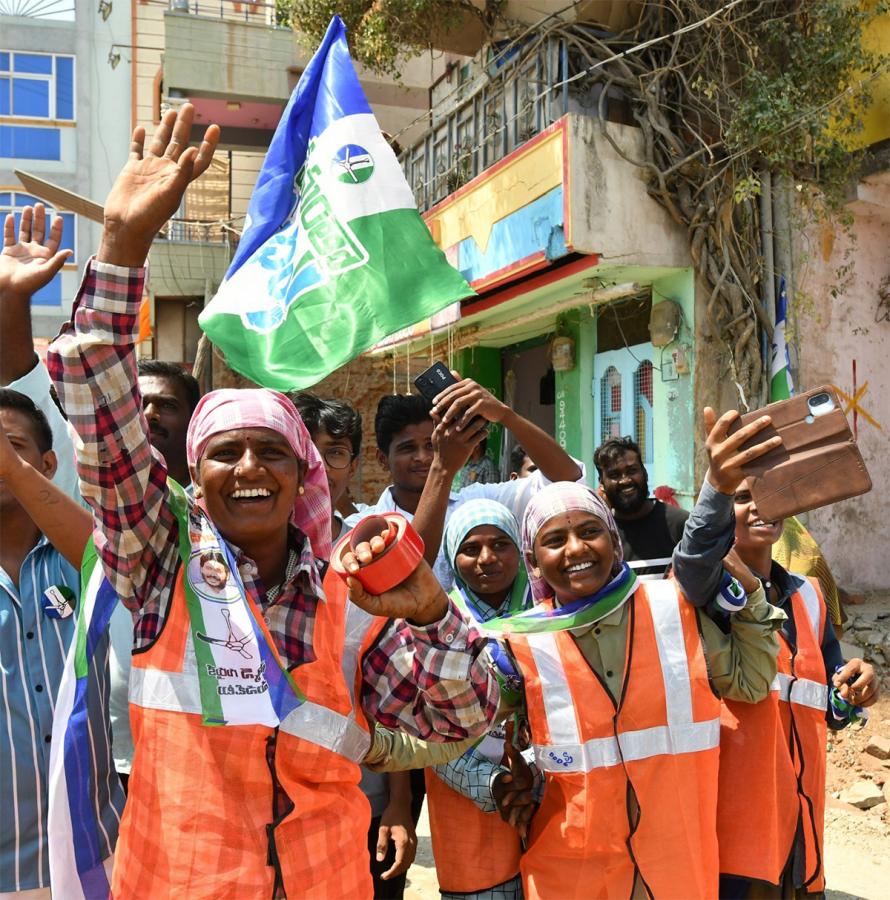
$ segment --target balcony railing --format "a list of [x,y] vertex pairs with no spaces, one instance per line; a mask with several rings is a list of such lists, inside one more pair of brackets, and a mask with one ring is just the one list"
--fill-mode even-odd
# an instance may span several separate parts
[[423,139],[402,153],[400,160],[420,210],[425,211],[542,131],[570,110],[585,108],[587,104],[577,102],[565,81],[581,66],[569,53],[565,40],[554,37],[540,39],[507,59],[495,60],[477,85],[469,85],[467,93],[446,114],[439,116],[433,110],[433,126]]
[[274,3],[258,2],[241,2],[241,0],[169,0],[169,11],[209,18],[214,18],[230,20],[238,20],[255,24],[263,24],[273,27],[277,27],[276,7]]
[[205,222],[180,218],[176,218],[168,221],[159,234],[159,239],[172,242],[189,243],[225,243],[231,240],[233,234],[232,229],[226,227],[222,222]]

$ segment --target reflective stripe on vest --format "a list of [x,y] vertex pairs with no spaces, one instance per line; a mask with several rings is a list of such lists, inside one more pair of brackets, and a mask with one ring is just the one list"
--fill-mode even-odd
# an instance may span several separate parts
[[[129,701],[143,708],[198,715],[202,712],[197,664],[191,630],[186,633],[181,671],[173,671],[136,665],[132,666],[129,684]],[[282,730],[359,763],[370,749],[370,733],[356,722],[354,714],[345,715],[308,699],[302,705],[293,710],[280,725]],[[351,603],[350,608],[359,609]]]
[[804,603],[808,617],[817,641],[821,644],[823,636],[823,630],[822,611],[824,607],[816,590],[807,578],[800,578],[797,590]]
[[546,772],[583,772],[616,765],[622,760],[631,761],[658,755],[698,752],[719,746],[720,717],[696,723],[693,716],[692,692],[682,623],[673,585],[669,582],[652,582],[646,584],[665,690],[667,725],[623,732],[616,737],[597,738],[581,742],[568,683],[554,635],[545,633],[531,635],[527,638],[540,679],[551,743],[534,745],[537,766]]
[[771,685],[771,690],[778,692],[780,700],[794,703],[823,711],[827,709],[828,695],[828,688],[826,684],[806,679],[797,679],[790,675],[783,673],[777,673]]

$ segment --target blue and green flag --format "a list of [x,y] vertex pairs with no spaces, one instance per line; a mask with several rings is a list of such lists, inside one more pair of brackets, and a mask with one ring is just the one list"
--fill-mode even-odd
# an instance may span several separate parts
[[348,53],[344,23],[336,16],[294,91],[277,128],[252,195],[241,240],[222,287],[200,316],[201,327],[235,370],[264,386],[283,390],[307,388],[392,333],[428,317],[473,292],[461,274],[450,265],[432,239],[393,152],[383,136],[366,99]]
[[770,392],[769,401],[773,402],[790,398],[793,394],[794,390],[790,367],[790,361],[785,333],[786,327],[787,303],[786,285],[784,277],[780,279],[779,294],[776,303],[776,318],[771,348],[770,385]]

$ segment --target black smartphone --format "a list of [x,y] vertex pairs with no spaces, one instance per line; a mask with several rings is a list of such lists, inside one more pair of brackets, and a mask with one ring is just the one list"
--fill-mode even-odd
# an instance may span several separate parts
[[[459,383],[444,363],[439,360],[414,379],[414,384],[418,391],[428,402],[433,403],[435,398],[447,387]],[[488,423],[482,416],[475,416],[469,426],[473,431]]]
[[420,394],[432,404],[436,398],[445,388],[458,383],[457,379],[453,376],[445,364],[441,361],[437,361],[422,373],[414,379],[414,384]]

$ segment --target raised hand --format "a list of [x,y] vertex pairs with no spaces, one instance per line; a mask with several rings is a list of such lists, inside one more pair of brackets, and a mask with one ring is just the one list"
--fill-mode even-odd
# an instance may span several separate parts
[[745,450],[738,449],[755,435],[771,423],[770,417],[765,415],[728,436],[727,433],[730,426],[740,415],[736,410],[727,411],[718,419],[714,410],[710,407],[705,407],[703,413],[704,424],[707,436],[705,444],[709,459],[709,467],[706,478],[721,493],[733,495],[746,476],[742,468],[743,465],[769,452],[782,444],[781,436],[776,435]]
[[469,428],[476,431],[479,423],[473,421],[478,416],[490,422],[502,422],[511,410],[486,389],[471,379],[464,379],[447,388],[438,395],[432,411],[433,418],[441,421],[446,428],[454,428],[460,431]]
[[50,282],[71,255],[72,250],[59,250],[64,220],[57,216],[52,220],[48,235],[46,231],[46,216],[44,204],[39,203],[34,207],[26,206],[22,212],[18,238],[15,233],[14,214],[8,214],[4,221],[3,248],[0,252],[0,300],[5,301],[10,297],[30,301],[30,297]]
[[481,418],[473,419],[473,426],[462,430],[448,427],[439,421],[432,434],[432,443],[435,454],[445,471],[452,475],[456,474],[468,461],[474,449],[486,434],[488,425],[487,421]]
[[166,222],[177,210],[188,185],[210,166],[219,137],[219,127],[210,125],[199,148],[188,146],[195,107],[186,103],[180,109],[166,112],[147,146],[145,128],[137,127],[133,133],[128,161],[118,176],[106,200],[104,212],[105,227],[98,257],[99,261],[132,267],[143,265],[152,241]]
[[[388,618],[406,619],[412,624],[423,626],[434,623],[443,617],[448,607],[448,599],[428,564],[422,560],[417,568],[400,584],[383,594],[376,596],[367,593],[356,577],[348,577],[347,584],[349,599],[358,606],[371,614]],[[361,543],[353,550],[344,554],[342,560],[347,572],[354,574],[384,552],[386,546],[381,534]]]

